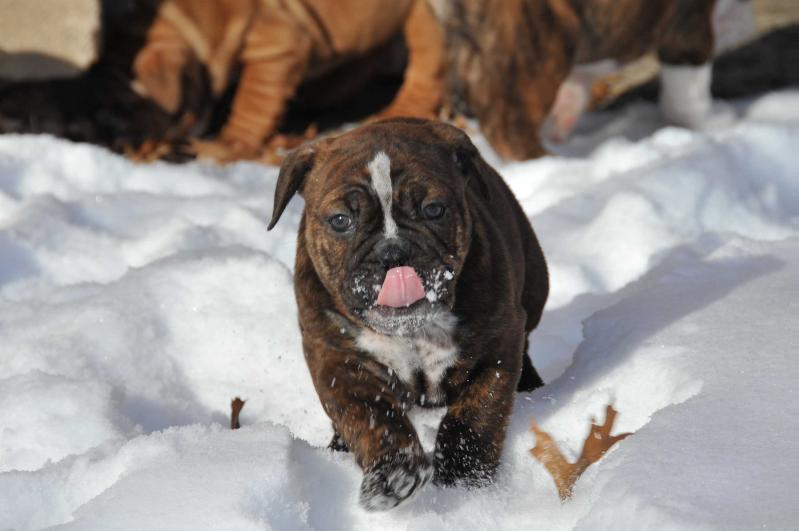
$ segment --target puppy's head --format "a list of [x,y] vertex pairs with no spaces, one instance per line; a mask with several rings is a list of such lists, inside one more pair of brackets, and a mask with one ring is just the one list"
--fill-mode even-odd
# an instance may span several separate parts
[[293,194],[298,191],[306,201],[300,238],[324,287],[332,296],[337,312],[380,333],[403,335],[422,327],[454,304],[455,287],[468,252],[473,230],[469,202],[488,193],[481,171],[486,165],[464,133],[449,125],[421,120],[399,119],[372,124],[332,139],[324,139],[297,149],[285,159],[279,175],[270,229],[274,226]]

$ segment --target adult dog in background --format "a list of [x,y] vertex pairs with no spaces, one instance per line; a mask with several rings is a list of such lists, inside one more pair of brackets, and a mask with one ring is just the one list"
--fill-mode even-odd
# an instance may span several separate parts
[[[496,471],[516,390],[530,390],[542,384],[527,355],[527,336],[538,324],[548,293],[548,276],[543,254],[526,216],[504,181],[482,158],[464,133],[450,125],[417,119],[393,119],[366,126],[334,138],[324,138],[293,151],[281,165],[270,228],[275,225],[295,191],[306,201],[299,230],[294,281],[305,355],[318,396],[335,429],[333,447],[351,450],[364,473],[359,500],[366,509],[381,510],[396,506],[432,478],[435,484],[478,486],[491,481]],[[438,431],[433,457],[426,456],[407,413],[413,406],[448,408]]]
[[[731,122],[734,116],[726,109],[713,108],[710,92],[711,73],[710,64],[714,50],[714,8],[729,22],[751,20],[751,6],[743,0],[430,0],[445,28],[448,87],[445,91],[453,107],[478,119],[482,130],[496,150],[505,157],[516,159],[532,158],[545,153],[538,131],[548,140],[561,140],[567,135],[588,103],[591,80],[609,73],[610,63],[596,64],[606,59],[624,63],[656,50],[662,66],[660,104],[666,120],[677,125],[700,128]],[[733,31],[742,31],[733,24]]]

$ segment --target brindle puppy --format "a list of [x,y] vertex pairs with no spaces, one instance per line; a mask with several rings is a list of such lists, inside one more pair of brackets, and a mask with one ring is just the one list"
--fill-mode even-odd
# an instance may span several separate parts
[[[435,484],[478,486],[493,480],[516,390],[531,390],[543,384],[526,354],[528,333],[537,326],[548,294],[548,276],[543,254],[526,216],[503,180],[482,158],[464,133],[450,125],[415,119],[400,119],[381,122],[299,148],[288,156],[280,170],[270,228],[274,226],[293,194],[298,191],[305,200],[296,254],[295,285],[305,355],[317,393],[336,430],[331,447],[351,450],[364,473],[360,494],[361,505],[370,510],[391,509],[432,478]],[[447,412],[440,425],[433,456],[426,456],[407,413],[413,407],[446,406]]]
[[531,158],[544,154],[539,129],[547,140],[561,141],[569,132],[588,103],[592,79],[612,72],[614,62],[625,63],[652,51],[656,51],[663,66],[661,73],[661,105],[665,119],[674,124],[695,128],[711,127],[731,122],[733,117],[729,108],[713,108],[710,93],[710,64],[714,49],[714,7],[726,18],[745,18],[751,6],[743,0],[511,0],[431,0],[445,28],[446,56],[449,105],[478,119],[482,130],[496,150],[505,157],[517,159]]

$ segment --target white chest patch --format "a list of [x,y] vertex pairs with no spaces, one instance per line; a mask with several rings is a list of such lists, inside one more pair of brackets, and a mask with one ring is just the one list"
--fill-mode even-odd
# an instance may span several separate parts
[[393,238],[397,236],[397,226],[392,216],[392,198],[393,192],[390,171],[390,160],[384,151],[379,151],[367,166],[368,171],[371,177],[372,187],[377,195],[381,205],[384,215],[384,234],[385,238]]
[[439,404],[444,401],[440,388],[440,383],[446,370],[456,362],[459,352],[453,336],[456,319],[449,311],[437,317],[427,325],[410,336],[393,336],[382,334],[366,329],[357,336],[356,342],[359,347],[395,373],[399,379],[413,387],[418,371],[423,374],[427,383],[427,392],[421,399],[422,403]]

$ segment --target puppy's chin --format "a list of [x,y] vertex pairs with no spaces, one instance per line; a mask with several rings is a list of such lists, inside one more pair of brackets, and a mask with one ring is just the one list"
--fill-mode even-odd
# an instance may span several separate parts
[[408,336],[413,334],[439,318],[448,311],[445,305],[439,302],[432,302],[424,298],[407,307],[397,308],[385,306],[375,306],[362,312],[362,319],[367,326],[376,332],[387,335]]

